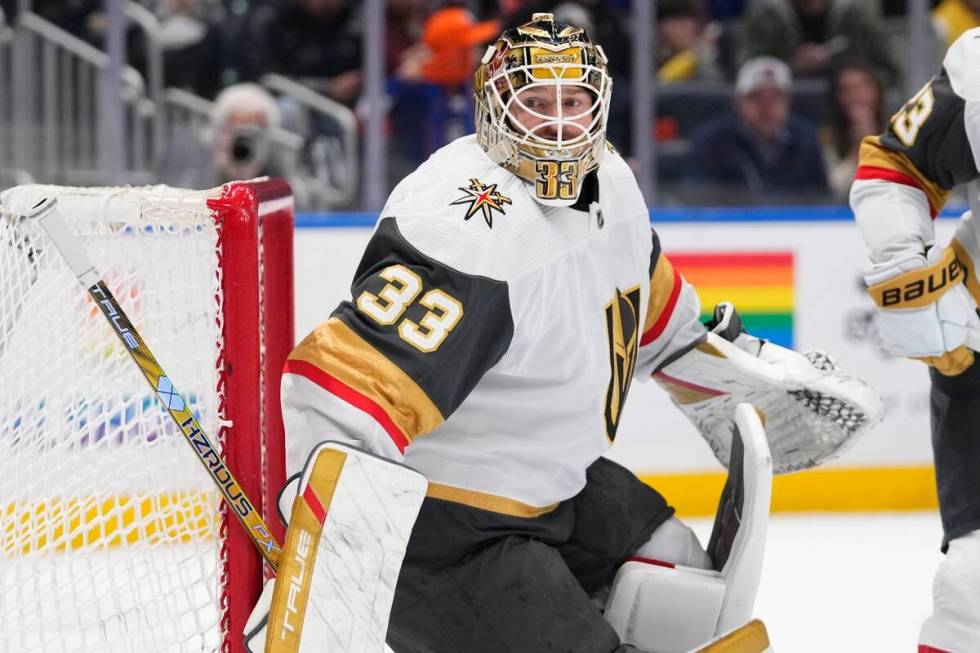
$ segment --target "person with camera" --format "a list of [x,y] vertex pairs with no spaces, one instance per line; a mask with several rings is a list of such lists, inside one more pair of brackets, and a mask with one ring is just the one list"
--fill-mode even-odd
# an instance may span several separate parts
[[213,187],[229,181],[265,176],[288,176],[272,152],[270,132],[280,124],[280,110],[274,98],[260,86],[249,82],[227,86],[217,96],[211,110],[210,122],[206,130],[189,125],[176,125],[170,135],[160,170],[159,181],[175,187],[201,189]]
[[271,129],[279,125],[280,115],[278,107],[272,96],[259,85],[248,83],[230,85],[217,96],[211,115],[212,139],[212,158],[215,184],[267,175],[278,177],[281,173],[270,154]]

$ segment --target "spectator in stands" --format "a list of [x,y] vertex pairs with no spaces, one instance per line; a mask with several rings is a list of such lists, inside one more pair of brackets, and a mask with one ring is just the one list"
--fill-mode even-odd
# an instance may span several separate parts
[[[449,6],[434,12],[426,21],[423,28],[422,41],[429,51],[427,56],[421,65],[420,76],[426,82],[456,89],[461,86],[470,86],[476,65],[482,52],[476,53],[477,46],[484,46],[500,32],[500,26],[497,20],[477,22],[468,10],[459,6]],[[471,94],[472,88],[466,88],[467,94]]]
[[400,70],[407,66],[408,70],[404,76],[418,78],[417,71],[421,61],[425,57],[426,49],[421,41],[423,27],[428,13],[426,0],[388,0],[385,9],[385,67],[387,75],[402,74]]
[[436,149],[460,136],[473,131],[472,82],[473,74],[484,46],[501,31],[498,20],[477,21],[466,8],[452,4],[432,13],[423,24],[421,40],[422,56],[410,53],[401,62],[388,86],[393,108],[389,111],[391,131],[389,172],[396,176],[390,181],[396,181],[416,167]]
[[161,181],[173,186],[199,189],[212,187],[229,181],[247,179],[266,175],[283,176],[285,172],[275,159],[271,147],[271,130],[279,124],[280,116],[278,107],[273,97],[260,86],[250,83],[231,85],[219,93],[212,107],[209,134],[171,134],[161,173]]
[[268,175],[275,176],[281,173],[271,154],[271,130],[279,125],[280,119],[278,107],[273,97],[260,86],[248,82],[227,87],[216,98],[211,114],[212,136],[212,158],[217,183]]
[[267,72],[278,73],[298,80],[317,91],[347,105],[353,105],[359,97],[361,86],[361,42],[353,4],[344,0],[290,0],[260,5],[254,8],[239,48],[239,64],[245,79],[255,79]]
[[[165,86],[181,88],[209,99],[213,98],[222,86],[222,74],[224,65],[223,38],[223,10],[208,0],[160,0],[157,4],[157,15],[160,30],[156,37],[163,52],[163,73]],[[141,30],[132,30],[128,45],[128,62],[146,76],[147,72],[145,33]]]
[[945,48],[949,47],[963,32],[971,28],[980,26],[980,0],[942,0],[932,11],[932,21],[937,33]]
[[826,77],[841,60],[867,60],[875,69],[877,75],[887,87],[898,82],[898,68],[883,31],[865,0],[754,0],[743,17],[738,28],[736,55],[739,64],[758,56],[772,56],[789,62],[796,76]]
[[[90,43],[101,45],[104,38],[105,20],[103,9],[103,0],[33,0],[27,4],[29,10],[62,29]],[[13,22],[21,5],[17,0],[4,4],[7,9],[6,13],[9,21]]]
[[740,17],[751,0],[707,0],[709,15],[712,20],[726,21]]
[[821,148],[828,182],[835,199],[846,202],[857,167],[860,144],[864,137],[879,134],[885,126],[885,109],[883,89],[875,77],[872,68],[865,63],[853,62],[844,64],[837,68],[831,78],[829,122],[820,132]]
[[658,81],[665,83],[684,81],[715,81],[721,79],[721,74],[716,64],[717,55],[712,30],[708,30],[699,0],[661,0],[657,6],[657,43],[656,64]]
[[700,182],[703,199],[712,188],[719,190],[718,198],[738,199],[753,203],[779,203],[811,200],[826,193],[827,186],[815,129],[805,120],[791,113],[792,76],[789,68],[783,61],[770,57],[760,57],[747,62],[739,69],[735,85],[735,114],[721,117],[707,124],[693,135],[690,161],[687,167],[690,176]]

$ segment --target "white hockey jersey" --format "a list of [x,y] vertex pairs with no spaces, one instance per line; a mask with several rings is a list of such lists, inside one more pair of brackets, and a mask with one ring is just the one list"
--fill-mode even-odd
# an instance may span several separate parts
[[869,250],[872,265],[890,266],[892,261],[923,254],[925,248],[935,243],[933,220],[945,205],[952,188],[967,183],[968,202],[975,215],[980,211],[980,61],[980,28],[974,28],[961,35],[948,51],[941,70],[891,118],[883,134],[865,138],[861,145],[859,164],[850,194],[850,203]]
[[428,495],[510,515],[536,516],[578,493],[585,484],[585,471],[613,442],[632,377],[647,379],[659,365],[703,339],[697,295],[661,253],[658,238],[650,227],[647,209],[631,171],[619,155],[609,150],[583,190],[599,201],[577,207],[545,207],[535,201],[524,182],[490,160],[471,135],[441,149],[394,189],[354,277],[351,297],[297,347],[286,364],[282,390],[289,473],[300,470],[313,446],[326,439],[342,440],[413,466],[431,481]]

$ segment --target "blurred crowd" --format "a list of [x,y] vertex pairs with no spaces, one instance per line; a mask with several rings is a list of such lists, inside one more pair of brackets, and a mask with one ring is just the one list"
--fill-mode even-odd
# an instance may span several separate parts
[[[655,0],[656,117],[649,134],[656,143],[660,199],[667,202],[790,203],[841,201],[846,196],[862,137],[880,132],[887,117],[909,90],[904,85],[906,54],[898,49],[907,29],[903,0]],[[215,102],[209,164],[200,168],[182,163],[175,167],[183,177],[164,181],[201,186],[232,176],[274,170],[273,161],[259,160],[261,139],[251,139],[245,152],[236,136],[274,128],[288,118],[289,112],[255,81],[271,71],[291,78],[357,112],[362,95],[362,2],[339,0],[141,0],[160,19],[165,82]],[[632,24],[630,0],[386,0],[385,54],[389,183],[395,182],[441,145],[472,130],[471,74],[483,50],[503,28],[523,22],[535,11],[552,11],[560,20],[583,27],[606,50],[615,87],[609,122],[609,139],[629,157],[631,148],[631,45],[635,30],[655,28]],[[102,0],[33,0],[33,11],[88,42],[101,46],[106,26]],[[934,68],[946,46],[967,28],[980,25],[980,0],[932,0],[931,31],[935,52],[922,53]],[[140,71],[146,68],[138,30],[127,38],[129,62]],[[14,21],[18,0],[0,0],[6,21]],[[303,128],[330,132],[330,124],[312,124]]]

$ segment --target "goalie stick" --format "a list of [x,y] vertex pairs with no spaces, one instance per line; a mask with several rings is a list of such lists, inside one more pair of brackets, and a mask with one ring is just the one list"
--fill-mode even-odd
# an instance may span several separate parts
[[174,386],[149,348],[143,340],[56,209],[56,198],[47,198],[37,203],[26,217],[30,220],[36,220],[47,234],[79,282],[95,302],[159,399],[223,495],[226,502],[245,529],[248,536],[272,568],[278,571],[282,556],[282,548],[230,470],[224,462],[190,409],[186,401]]

